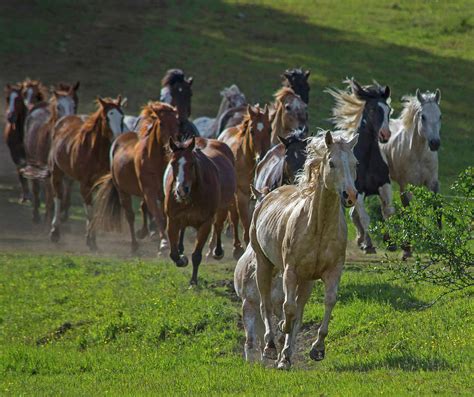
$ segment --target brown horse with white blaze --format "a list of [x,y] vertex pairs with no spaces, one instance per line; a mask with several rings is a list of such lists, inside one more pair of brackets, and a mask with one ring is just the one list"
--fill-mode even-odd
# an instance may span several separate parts
[[244,231],[244,240],[247,245],[249,241],[250,214],[249,207],[251,194],[250,190],[250,186],[253,180],[257,163],[266,153],[270,149],[271,129],[271,122],[269,116],[269,110],[267,106],[263,109],[258,106],[248,106],[246,115],[243,122],[239,126],[230,128],[222,132],[218,139],[228,145],[232,151],[235,158],[237,179],[237,193],[238,213],[236,209],[231,210],[231,217],[234,228],[234,236],[238,245],[234,247],[234,257],[238,258],[243,253],[238,236],[238,223],[240,217]]
[[199,265],[202,259],[202,250],[214,224],[217,245],[213,253],[214,258],[221,259],[224,255],[221,240],[221,232],[230,206],[234,205],[235,201],[236,181],[233,155],[226,144],[213,139],[193,138],[183,143],[178,143],[170,139],[170,147],[172,151],[171,159],[165,174],[165,210],[168,222],[167,227],[171,250],[170,256],[177,266],[184,267],[189,263],[187,257],[179,253],[179,237],[180,231],[189,226],[194,227],[197,231],[196,243],[192,255],[193,271],[190,285],[196,285]]
[[163,204],[164,199],[163,182],[164,172],[168,163],[169,155],[168,143],[170,138],[177,139],[179,134],[179,120],[176,108],[161,102],[150,102],[143,109],[140,115],[141,120],[139,133],[131,132],[123,134],[115,140],[110,151],[111,163],[111,171],[98,182],[99,188],[96,199],[96,204],[93,225],[108,230],[115,230],[120,229],[121,213],[123,208],[130,229],[132,254],[138,247],[134,226],[134,212],[132,206],[132,196],[143,197],[142,206],[144,225],[139,237],[143,237],[148,234],[147,219],[147,210],[151,213],[157,223],[160,240],[160,251],[168,249]]
[[78,116],[68,116],[61,119],[57,124],[52,137],[51,148],[49,160],[52,181],[54,204],[54,215],[50,235],[52,242],[57,242],[60,238],[60,220],[61,202],[63,198],[63,180],[65,176],[78,181],[80,185],[80,191],[85,207],[87,219],[87,244],[92,249],[96,249],[95,236],[89,224],[92,217],[92,189],[97,180],[109,171],[109,152],[114,135],[120,134],[123,130],[123,113],[121,107],[121,96],[115,100],[98,98],[97,103],[98,107],[97,111],[90,115],[85,122]]

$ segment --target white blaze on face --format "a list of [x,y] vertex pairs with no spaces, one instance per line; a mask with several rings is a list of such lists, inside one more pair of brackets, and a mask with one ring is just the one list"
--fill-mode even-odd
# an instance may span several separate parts
[[15,101],[18,96],[18,93],[16,91],[12,91],[10,94],[9,101],[9,113],[13,113],[14,111]]
[[32,89],[31,87],[27,89],[26,95],[25,104],[28,105],[31,103],[33,95],[33,87]]
[[58,109],[59,117],[71,115],[75,114],[75,110],[74,101],[71,97],[67,96],[62,96],[58,98]]
[[169,87],[164,87],[161,89],[160,96],[160,101],[165,102],[163,103],[171,104],[172,102],[172,98],[171,93]]
[[123,129],[123,115],[118,109],[114,108],[107,112],[107,121],[110,128],[114,136],[115,137],[121,134]]
[[390,109],[388,105],[384,103],[380,102],[378,102],[378,106],[382,109],[384,114],[383,118],[383,122],[381,128],[381,129],[385,129],[388,130],[389,128],[389,123]]
[[258,122],[257,125],[257,129],[259,132],[263,131],[264,125],[262,122]]
[[344,179],[344,183],[343,190],[348,190],[348,188],[354,189],[355,190],[353,178],[353,174],[351,170],[350,165],[348,154],[349,153],[343,152],[341,154],[341,162],[343,170]]
[[186,159],[183,157],[181,157],[178,161],[178,168],[177,181],[177,185],[179,186],[184,183],[185,180],[184,167],[186,163]]

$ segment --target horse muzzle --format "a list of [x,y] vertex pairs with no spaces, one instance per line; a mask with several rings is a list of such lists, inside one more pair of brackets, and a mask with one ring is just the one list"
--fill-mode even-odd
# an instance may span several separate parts
[[438,151],[439,148],[441,144],[441,141],[438,139],[430,139],[428,143],[429,149],[432,151]]
[[379,130],[379,139],[380,143],[387,143],[391,136],[391,132],[390,129],[386,128],[384,128]]
[[191,190],[189,187],[185,186],[184,187],[180,187],[175,190],[174,194],[175,198],[178,203],[186,203],[190,202],[190,196]]
[[349,190],[344,190],[341,194],[341,199],[342,203],[345,208],[349,208],[354,206],[357,200],[358,192],[354,189],[347,189]]

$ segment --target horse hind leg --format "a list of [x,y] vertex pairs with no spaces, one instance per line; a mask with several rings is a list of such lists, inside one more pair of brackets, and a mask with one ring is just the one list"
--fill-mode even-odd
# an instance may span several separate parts
[[136,239],[134,225],[134,219],[135,217],[132,205],[132,200],[131,196],[122,192],[119,192],[120,200],[121,205],[124,210],[127,221],[129,228],[131,239],[131,253],[134,254],[138,249],[138,243]]
[[192,262],[193,266],[192,277],[190,281],[191,286],[198,284],[198,272],[199,266],[202,260],[202,251],[205,244],[209,236],[212,226],[212,219],[200,226],[197,232],[196,241],[193,253],[192,254]]
[[239,237],[239,214],[237,208],[237,198],[231,204],[229,209],[230,217],[233,229],[233,258],[237,261],[244,252]]
[[30,198],[30,193],[28,184],[28,180],[23,176],[20,170],[20,167],[18,167],[17,170],[18,179],[20,183],[21,191],[21,195],[19,201],[22,204],[27,202]]
[[81,184],[80,191],[83,201],[84,210],[86,215],[86,243],[90,250],[94,252],[97,251],[96,234],[92,224],[93,217],[92,194],[92,186],[86,185]]
[[[381,210],[384,221],[395,213],[395,208],[393,207],[392,188],[390,183],[386,183],[378,189],[380,202],[381,202]],[[396,248],[396,246],[390,242],[390,237],[387,233],[383,237],[384,242],[387,244],[387,249],[390,251],[394,251]]]
[[40,223],[41,218],[40,217],[39,209],[40,205],[40,184],[38,180],[34,178],[31,182],[32,188],[32,193],[33,215],[33,223],[37,224]]
[[259,347],[259,343],[263,344],[263,339],[260,338],[259,331],[261,332],[263,325],[260,315],[258,305],[244,298],[242,306],[242,317],[246,338],[244,347],[245,359],[249,362],[261,361],[261,350]]
[[224,257],[224,251],[222,245],[222,233],[225,221],[227,217],[228,212],[227,208],[223,210],[219,210],[216,216],[216,219],[214,223],[213,234],[209,246],[209,251],[207,255],[208,257],[212,253],[213,259],[219,260]]
[[148,216],[149,214],[145,200],[142,200],[140,208],[141,208],[142,218],[143,222],[142,227],[137,233],[136,231],[136,237],[141,240],[148,236],[149,232],[148,225]]
[[71,205],[71,200],[72,190],[73,180],[68,178],[66,178],[64,182],[64,187],[63,185],[64,193],[64,199],[62,203],[61,213],[62,212],[61,218],[62,222],[64,222],[68,221],[69,217],[69,212]]
[[57,242],[60,240],[61,206],[63,195],[62,182],[63,184],[63,173],[58,167],[54,167],[51,175],[52,193],[54,205],[54,213],[53,218],[51,223],[50,236],[50,240],[53,242]]
[[[351,215],[358,230],[358,234],[359,236],[358,240],[359,246],[367,254],[372,254],[376,253],[375,247],[373,245],[370,237],[368,231],[370,223],[370,218],[365,208],[364,203],[364,195],[359,195],[355,206],[352,210]],[[356,220],[359,220],[357,225]]]

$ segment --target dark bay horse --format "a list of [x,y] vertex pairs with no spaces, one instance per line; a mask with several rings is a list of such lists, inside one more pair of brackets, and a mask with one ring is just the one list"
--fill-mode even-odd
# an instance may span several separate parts
[[[33,200],[33,220],[36,224],[40,219],[39,211],[40,201],[40,182],[45,181],[46,215],[46,219],[50,220],[52,208],[51,185],[50,186],[48,160],[51,143],[51,136],[58,120],[65,116],[74,115],[77,110],[78,101],[77,96],[79,82],[74,85],[65,85],[64,83],[53,91],[49,102],[40,102],[33,105],[29,114],[26,120],[24,142],[26,157],[26,167],[22,169],[22,174],[27,178],[32,180]],[[67,218],[67,214],[70,204],[70,197],[71,183],[69,180],[65,185],[63,208],[63,219]]]
[[27,77],[22,83],[22,93],[24,100],[25,104],[30,112],[37,104],[48,101],[49,93],[47,88],[40,80],[33,80]]
[[4,129],[4,138],[10,152],[11,157],[16,167],[22,193],[20,197],[20,202],[26,202],[29,198],[29,192],[27,180],[22,175],[20,169],[26,165],[26,158],[23,140],[24,136],[24,126],[28,110],[24,102],[22,91],[22,84],[13,85],[9,84],[5,86],[6,106],[5,114],[6,116],[6,121]]
[[357,168],[357,175],[355,183],[358,193],[357,203],[351,211],[351,217],[357,229],[357,242],[360,248],[367,253],[376,253],[368,232],[370,220],[364,206],[364,197],[371,195],[378,195],[382,205],[382,213],[385,219],[395,212],[392,203],[392,192],[388,166],[381,153],[379,142],[383,144],[387,142],[391,135],[389,124],[391,110],[390,105],[390,88],[386,86],[380,86],[377,82],[369,86],[362,86],[354,79],[344,81],[350,86],[350,91],[329,89],[325,91],[334,96],[336,103],[332,111],[334,124],[348,136],[359,135],[358,141],[354,148],[354,153],[358,161]]
[[80,116],[66,116],[58,122],[52,135],[49,163],[51,174],[54,203],[54,215],[50,235],[52,241],[57,242],[60,238],[60,220],[61,202],[63,198],[63,180],[65,176],[78,181],[80,185],[80,192],[83,200],[87,218],[87,244],[92,249],[96,249],[95,236],[90,224],[92,217],[92,190],[94,185],[101,177],[110,171],[109,152],[114,136],[120,134],[123,130],[123,113],[121,107],[121,96],[115,100],[98,98],[97,103],[98,110],[90,115],[85,122]]
[[132,196],[143,197],[142,206],[144,225],[139,237],[143,238],[148,234],[147,219],[148,210],[156,221],[160,238],[160,251],[167,249],[166,223],[163,211],[164,194],[163,187],[163,177],[169,158],[169,150],[168,146],[170,138],[177,139],[179,132],[179,121],[176,109],[170,105],[160,102],[150,102],[143,109],[140,115],[142,120],[139,133],[130,132],[120,135],[114,142],[110,151],[111,163],[110,172],[100,179],[96,185],[100,186],[95,201],[96,205],[93,222],[94,228],[98,227],[108,230],[120,229],[121,213],[123,208],[130,229],[132,254],[138,247],[134,226],[134,212],[132,206]]
[[309,70],[304,71],[302,68],[294,68],[292,69],[287,69],[282,75],[282,84],[284,87],[288,87],[292,89],[296,94],[300,96],[303,101],[307,104],[309,103],[309,95],[310,87],[308,81],[310,74]]
[[257,165],[253,185],[256,191],[262,195],[266,195],[271,191],[285,184],[293,184],[295,180],[295,176],[302,170],[306,159],[306,150],[307,142],[305,131],[301,130],[296,130],[286,138],[279,137],[281,143],[271,148]]
[[263,109],[258,106],[249,106],[243,122],[238,126],[227,129],[222,132],[218,139],[229,146],[234,156],[237,179],[237,195],[238,211],[231,211],[231,217],[234,228],[234,239],[239,243],[234,248],[234,256],[238,258],[242,254],[242,250],[238,235],[238,221],[241,220],[244,232],[244,240],[247,245],[249,241],[250,214],[249,211],[250,199],[251,195],[250,186],[253,182],[256,166],[258,162],[266,153],[270,149],[271,129],[271,122],[269,116],[269,110],[267,106]]
[[179,253],[179,232],[189,225],[197,229],[196,241],[192,255],[193,273],[189,284],[196,285],[197,281],[198,269],[202,259],[202,251],[213,225],[217,244],[213,253],[214,258],[219,259],[224,256],[221,240],[221,232],[230,206],[235,205],[236,180],[233,155],[227,145],[216,140],[201,138],[193,138],[183,143],[179,143],[170,139],[170,147],[172,151],[171,159],[165,174],[165,210],[168,222],[167,227],[171,250],[170,256],[177,266],[182,267],[187,265],[188,261],[187,257]]
[[199,136],[199,132],[193,123],[189,119],[191,115],[191,109],[192,89],[193,77],[185,77],[184,72],[180,69],[169,69],[166,73],[161,82],[162,88],[160,94],[160,101],[167,103],[177,108],[179,116],[180,126],[180,139],[183,140],[190,138],[194,136]]

